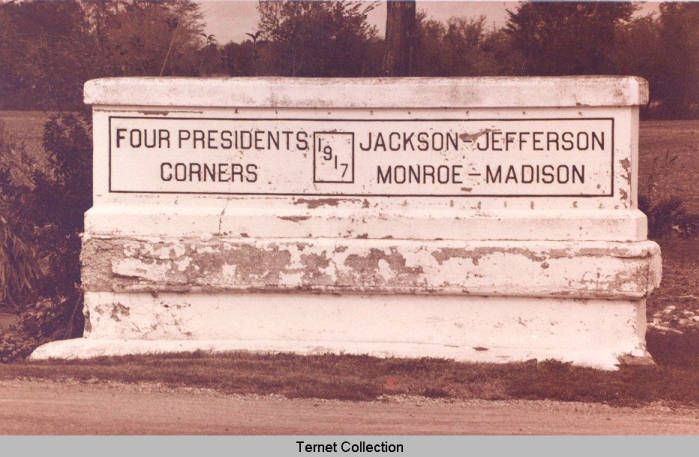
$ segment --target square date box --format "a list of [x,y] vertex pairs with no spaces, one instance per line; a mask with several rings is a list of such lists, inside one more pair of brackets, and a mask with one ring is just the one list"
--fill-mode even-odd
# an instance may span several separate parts
[[314,132],[313,138],[314,142],[314,183],[354,183],[354,133],[350,132]]

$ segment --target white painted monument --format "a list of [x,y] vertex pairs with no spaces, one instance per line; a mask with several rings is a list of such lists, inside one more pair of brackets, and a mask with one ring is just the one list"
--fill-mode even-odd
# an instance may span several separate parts
[[647,84],[634,77],[570,77],[566,78],[229,79],[121,78],[88,81],[84,99],[94,110],[94,206],[86,213],[82,255],[86,325],[84,338],[51,343],[36,350],[32,358],[73,357],[200,350],[225,351],[234,350],[353,353],[405,357],[435,357],[494,362],[553,359],[609,369],[621,362],[648,360],[645,344],[645,300],[661,279],[659,246],[646,239],[646,218],[637,208],[639,105],[647,104]]

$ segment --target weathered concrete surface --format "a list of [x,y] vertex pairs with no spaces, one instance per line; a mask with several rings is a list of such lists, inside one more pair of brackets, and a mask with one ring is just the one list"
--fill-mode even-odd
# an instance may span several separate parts
[[582,209],[584,202],[571,201],[569,209],[554,210],[540,201],[526,201],[526,209],[517,209],[517,203],[511,201],[499,209],[481,210],[492,202],[477,200],[467,203],[454,199],[443,208],[433,207],[435,203],[425,202],[423,207],[416,207],[415,202],[393,203],[380,200],[338,198],[314,199],[297,199],[286,205],[279,202],[229,200],[216,198],[204,199],[181,198],[173,202],[144,200],[128,204],[104,204],[93,207],[86,213],[85,228],[87,233],[102,237],[135,236],[191,237],[216,236],[231,238],[328,238],[442,240],[523,240],[612,241],[625,242],[647,240],[647,217],[637,209],[620,210],[608,209]]
[[632,243],[597,242],[417,241],[404,240],[332,239],[291,239],[271,240],[210,238],[104,238],[86,236],[83,243],[83,286],[90,291],[141,292],[145,291],[256,292],[302,291],[332,293],[417,294],[503,296],[638,299],[646,297],[660,282],[661,266],[658,245],[651,241]]
[[[549,109],[527,106],[496,109],[474,108],[465,110],[421,109],[407,110],[343,109],[313,110],[298,108],[225,108],[205,110],[192,114],[185,109],[169,111],[165,114],[136,104],[116,107],[95,107],[93,121],[96,138],[94,145],[94,206],[96,213],[110,205],[118,205],[127,217],[143,205],[151,205],[150,214],[160,205],[179,206],[184,215],[191,214],[195,207],[218,207],[220,216],[253,217],[247,224],[255,232],[259,225],[282,223],[271,218],[261,219],[256,216],[270,212],[283,217],[304,217],[314,214],[339,216],[332,224],[337,228],[344,227],[344,233],[355,230],[356,221],[350,221],[352,210],[357,210],[357,216],[376,220],[377,215],[385,214],[390,222],[394,214],[402,215],[405,223],[415,220],[413,237],[421,238],[439,236],[423,232],[424,220],[433,217],[444,220],[476,216],[496,222],[500,213],[521,219],[526,223],[541,216],[543,221],[561,217],[567,219],[568,230],[563,232],[561,226],[550,235],[559,238],[561,233],[574,233],[574,239],[606,239],[625,240],[636,222],[622,225],[625,238],[619,238],[610,225],[597,215],[599,211],[619,211],[618,215],[609,215],[612,220],[621,217],[638,219],[637,200],[637,106],[581,108],[575,107]],[[283,153],[293,165],[279,171],[280,159],[260,153],[254,156],[255,163],[262,167],[274,167],[273,180],[260,178],[255,184],[255,192],[246,194],[246,190],[222,186],[214,193],[204,193],[197,183],[182,182],[153,193],[111,189],[114,180],[126,181],[143,190],[152,189],[153,180],[159,181],[159,171],[153,157],[183,162],[191,159],[183,149],[149,154],[148,162],[140,163],[138,148],[118,154],[111,138],[116,120],[127,119],[131,126],[140,121],[176,130],[185,122],[185,127],[220,119],[221,125],[235,126],[237,121],[265,119],[257,128],[287,129],[287,123],[302,125],[297,119],[308,119],[309,129],[357,129],[357,134],[378,128],[388,121],[396,123],[396,129],[405,122],[430,130],[439,130],[445,116],[465,130],[469,123],[487,124],[496,130],[499,122],[519,122],[519,128],[525,128],[527,118],[552,119],[558,126],[605,119],[613,121],[612,136],[606,143],[603,161],[610,179],[606,189],[610,194],[588,194],[579,188],[561,195],[548,195],[547,187],[538,186],[537,196],[528,196],[532,186],[503,185],[501,190],[509,189],[508,194],[481,196],[469,194],[470,183],[457,187],[457,196],[412,196],[433,189],[435,194],[442,195],[441,186],[412,184],[401,187],[405,196],[382,197],[380,193],[372,192],[375,183],[368,180],[377,173],[369,173],[357,150],[357,173],[361,173],[364,180],[348,192],[347,187],[333,188],[323,185],[310,186],[313,151],[292,149]],[[419,161],[421,156],[428,157],[431,163],[462,163],[465,167],[482,162],[484,153],[462,145],[459,150],[449,154],[414,152],[394,159],[404,164]],[[226,152],[219,149],[196,153],[197,160],[232,161],[254,160],[244,151]],[[508,239],[516,231],[505,225],[492,223],[487,226],[492,236]],[[506,156],[509,163],[526,163],[531,152]],[[538,161],[572,161],[569,152],[564,160],[539,152]],[[303,181],[303,192],[288,194],[290,182]],[[263,187],[283,194],[263,195]],[[591,218],[592,223],[575,224],[576,220]],[[121,172],[113,171],[112,166],[123,162]],[[600,236],[606,226],[609,239]],[[233,80],[230,84],[234,89],[241,81]],[[384,157],[390,161],[394,151]],[[601,165],[602,156],[593,162]],[[112,211],[117,218],[120,211]]]
[[85,296],[86,332],[83,339],[54,342],[36,349],[31,358],[80,358],[138,353],[242,350],[305,353],[347,353],[380,356],[448,358],[465,361],[500,362],[555,359],[603,369],[615,369],[620,361],[645,360],[645,300],[592,300],[548,298],[403,295],[366,295],[287,293],[137,293],[87,292]]
[[[638,209],[638,111],[648,100],[647,83],[635,77],[586,77],[578,78],[474,78],[340,79],[226,78],[204,79],[156,78],[103,79],[86,83],[85,102],[93,104],[94,158],[93,208],[87,211],[82,259],[87,338],[40,347],[33,357],[78,357],[135,352],[238,349],[307,352],[327,351],[497,361],[552,358],[600,368],[613,368],[620,358],[645,358],[645,299],[660,282],[660,257],[657,245],[647,241],[646,218]],[[386,168],[412,165],[448,170],[448,180],[421,178],[386,178]],[[193,176],[192,161],[200,171],[210,164],[238,165],[237,180]],[[578,180],[559,176],[544,180],[546,166],[567,170],[578,166]],[[263,134],[288,133],[286,145],[265,145]],[[410,134],[431,139],[423,149],[405,139]],[[537,172],[536,182],[525,177],[524,164]],[[182,131],[201,140],[182,145]],[[405,138],[398,148],[389,145],[393,134]],[[564,135],[578,139],[569,148],[563,144]],[[186,175],[163,175],[179,166]],[[328,145],[336,162],[323,158]],[[243,147],[242,132],[247,132],[250,144]],[[232,143],[223,146],[223,132]]]
[[[85,84],[84,102],[91,105],[135,105],[158,107],[199,107],[346,108],[465,108],[544,107],[631,106],[645,105],[648,101],[648,84],[644,79],[633,77],[595,76],[581,77],[564,77],[501,78],[497,77],[459,78],[283,78],[276,77],[231,79],[227,78],[107,78],[89,81]],[[235,87],[231,87],[231,81],[235,81]]]

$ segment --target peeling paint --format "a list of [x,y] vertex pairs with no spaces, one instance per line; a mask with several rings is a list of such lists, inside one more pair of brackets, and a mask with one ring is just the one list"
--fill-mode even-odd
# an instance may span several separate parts
[[514,247],[505,249],[490,247],[482,247],[473,249],[461,248],[443,248],[432,252],[432,255],[440,265],[451,259],[456,258],[470,259],[474,265],[479,265],[479,258],[494,254],[512,254],[524,256],[536,262],[541,262],[548,257],[525,248]]
[[459,137],[462,141],[467,142],[474,142],[480,137],[484,135],[493,131],[493,129],[487,128],[486,128],[473,133],[465,132],[459,134]]
[[113,303],[110,316],[114,321],[120,321],[122,317],[127,317],[131,314],[129,308],[125,306],[120,303]]
[[628,194],[624,189],[620,188],[619,191],[621,199],[625,201],[628,199]]
[[629,186],[631,186],[631,163],[629,158],[625,158],[619,161],[625,173],[621,175],[624,180],[626,181]]
[[422,267],[407,267],[405,257],[399,253],[397,249],[391,248],[386,252],[379,249],[371,248],[368,255],[362,256],[356,254],[352,254],[347,257],[344,264],[357,272],[362,273],[369,271],[376,271],[380,260],[386,261],[390,267],[395,273],[399,274],[403,273],[408,274],[418,274],[423,272]]
[[338,206],[339,202],[346,199],[333,198],[313,199],[298,198],[294,200],[294,204],[298,205],[305,204],[310,209],[312,209],[324,206]]
[[284,220],[295,222],[298,222],[310,219],[310,216],[305,215],[307,216],[278,216],[279,219]]
[[[637,107],[647,101],[647,86],[640,78],[586,78],[358,79],[167,79],[137,78],[88,81],[84,98],[95,105],[95,169],[94,204],[86,216],[81,258],[87,339],[137,340],[182,345],[199,339],[219,348],[222,341],[268,349],[270,344],[293,350],[335,343],[334,350],[365,350],[412,347],[407,356],[431,354],[497,361],[547,357],[610,364],[627,355],[643,355],[644,300],[660,282],[661,264],[658,246],[645,240],[644,219],[635,208],[634,168],[637,155]],[[266,174],[260,182],[260,195],[124,194],[109,192],[108,118],[116,114],[158,120],[197,108],[203,118],[304,118],[306,110],[335,132],[344,120],[399,118],[414,123],[418,119],[460,118],[449,130],[467,145],[443,161],[462,163],[474,176],[439,197],[436,188],[420,186],[430,198],[413,198],[413,186],[390,198],[362,178],[350,185],[313,185],[311,180],[280,173],[288,183],[306,183],[291,193],[275,193],[280,181]],[[506,119],[557,118],[546,122],[557,129],[567,118],[588,126],[597,118],[613,119],[614,148],[590,160],[597,164],[579,191],[566,186],[546,197],[520,182],[489,192],[475,176],[483,163],[471,153],[474,141],[481,142]],[[303,164],[314,157],[302,151]],[[188,182],[194,192],[206,187]]]
[[[635,243],[548,243],[546,248],[521,242],[459,243],[438,240],[418,242],[395,240],[386,246],[387,240],[347,239],[343,243],[295,240],[260,243],[252,239],[214,237],[207,241],[196,239],[151,240],[90,238],[83,241],[83,284],[86,290],[154,291],[227,290],[312,290],[329,293],[344,292],[451,294],[456,293],[497,295],[526,294],[537,296],[567,296],[594,297],[645,296],[658,284],[660,272],[659,249],[653,242]],[[590,278],[589,271],[596,271],[602,275]],[[541,274],[542,270],[553,271],[557,274]]]
[[147,111],[139,111],[139,113],[145,115],[163,116],[167,116],[171,113],[168,111],[161,111],[149,110]]

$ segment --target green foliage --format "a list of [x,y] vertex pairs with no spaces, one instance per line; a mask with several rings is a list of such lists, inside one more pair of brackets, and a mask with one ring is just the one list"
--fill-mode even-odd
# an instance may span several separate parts
[[529,2],[520,4],[516,11],[508,11],[509,16],[506,31],[512,38],[513,50],[521,54],[522,58],[521,74],[537,75],[607,74],[615,72],[612,58],[617,27],[629,21],[636,6],[629,2]]
[[82,332],[82,316],[80,312],[82,302],[74,297],[56,296],[40,299],[25,307],[18,322],[0,336],[0,362],[9,362],[21,358],[27,357],[37,346],[50,341],[80,336]]
[[14,233],[5,218],[0,217],[0,302],[12,307],[19,303],[35,298],[33,285],[37,282],[40,275],[39,265],[36,261],[32,247]]
[[190,0],[163,0],[158,2],[138,0],[125,1],[107,0],[89,0],[83,2],[83,14],[90,27],[91,49],[93,61],[93,70],[99,75],[113,76],[118,75],[143,76],[172,75],[198,75],[201,62],[198,53],[209,47],[203,32],[202,17],[197,5]]
[[617,28],[615,40],[616,44],[613,55],[613,60],[617,70],[621,74],[644,75],[648,76],[655,75],[660,70],[661,60],[664,51],[660,45],[659,36],[660,32],[657,19],[651,14],[632,21],[623,23]]
[[247,40],[239,44],[234,42],[230,42],[223,46],[221,53],[223,71],[230,76],[251,76],[256,75],[258,71],[256,67],[259,55],[256,44],[249,40]]
[[424,13],[419,13],[417,23],[417,39],[413,67],[415,76],[474,76],[511,74],[514,70],[514,61],[507,56],[510,46],[509,37],[501,31],[486,32],[485,27],[486,18],[482,16],[476,19],[452,18],[445,24],[435,20],[427,19]]
[[[101,76],[197,76],[226,74],[236,76],[273,75],[298,76],[375,76],[381,74],[385,43],[368,21],[368,14],[377,6],[375,2],[260,0],[258,30],[246,34],[251,38],[238,43],[219,44],[214,36],[205,34],[199,6],[192,0],[89,0],[29,1],[0,3],[0,109],[80,110],[83,81]],[[510,14],[505,28],[486,30],[484,18],[454,17],[443,23],[418,14],[411,67],[413,76],[633,74],[650,80],[651,105],[642,112],[653,117],[680,118],[699,117],[699,3],[679,2],[660,4],[659,14],[633,17],[636,6],[631,2],[521,2]]]
[[269,57],[277,74],[289,76],[359,76],[377,72],[378,68],[369,69],[365,64],[370,51],[370,44],[376,35],[376,29],[368,24],[367,15],[376,5],[345,1],[327,1],[305,2],[285,0],[260,0],[258,7],[260,15],[259,30],[270,51]]
[[9,136],[1,124],[0,127],[0,306],[18,311],[19,303],[25,303],[37,298],[34,287],[41,273],[40,267],[36,254],[36,248],[29,238],[20,236],[18,225],[21,215],[16,205],[16,201],[33,189],[33,183],[31,179],[33,164],[27,160],[24,151],[24,146]]
[[[218,70],[218,47],[213,48],[202,37],[203,26],[197,4],[190,0],[163,0],[158,2],[139,0],[63,0],[0,3],[0,109],[27,108],[57,111],[78,110],[82,108],[82,87],[86,80],[103,76],[116,76],[199,75]],[[211,49],[216,49],[216,55],[212,56]],[[213,69],[210,62],[217,64]]]
[[699,115],[699,3],[689,2],[683,3],[662,3],[660,7],[661,14],[659,18],[659,47],[662,51],[658,57],[658,71],[649,75],[655,99],[659,100],[658,114],[662,117],[695,117]]
[[645,188],[640,190],[638,205],[639,209],[645,213],[648,219],[648,237],[654,239],[661,239],[676,234],[682,237],[688,237],[697,235],[697,223],[694,217],[688,214],[684,206],[684,200],[674,195],[670,195],[664,190],[664,186],[658,185],[657,177],[672,175],[678,157],[668,152],[664,155],[656,157],[650,167]]
[[519,74],[526,75],[621,74],[630,74],[645,77],[650,83],[651,104],[644,114],[666,118],[695,117],[699,115],[699,42],[699,3],[687,2],[669,2],[660,4],[660,14],[632,18],[635,7],[631,2],[531,2],[522,4],[513,12],[509,10],[509,20],[505,30],[511,38],[511,51],[508,57],[520,63]]
[[[80,234],[83,228],[83,214],[91,204],[91,131],[85,117],[79,114],[53,115],[45,125],[44,146],[48,154],[45,167],[29,167],[22,173],[10,173],[7,167],[0,167],[0,191],[3,217],[0,232],[0,284],[10,305],[20,313],[20,322],[3,334],[0,343],[0,358],[6,360],[25,355],[37,345],[53,339],[80,336],[82,329],[82,294],[80,288]],[[6,139],[1,147],[12,152],[2,157],[9,157],[17,153],[19,146]],[[14,168],[25,162],[12,160]]]
[[83,80],[90,63],[86,56],[89,42],[88,25],[77,1],[29,2],[12,2],[0,4],[0,105],[5,108],[27,106],[51,110],[73,108],[79,103]]
[[675,233],[683,237],[688,237],[696,235],[697,228],[695,220],[689,215],[684,207],[684,202],[681,198],[674,196],[665,198],[658,201],[652,201],[646,196],[639,196],[639,208],[647,215],[648,221],[648,237],[654,239],[660,239],[668,237]]
[[617,41],[614,59],[617,73],[644,76],[649,81],[651,101],[649,111],[653,117],[668,118],[696,117],[699,113],[699,86],[696,82],[699,77],[699,3],[662,3],[660,7],[660,16],[650,15],[638,18],[620,27],[617,31]]

